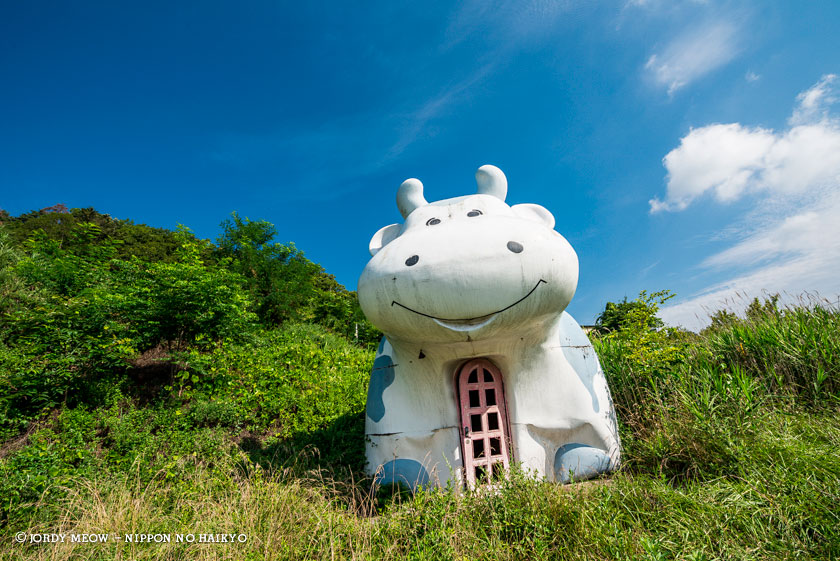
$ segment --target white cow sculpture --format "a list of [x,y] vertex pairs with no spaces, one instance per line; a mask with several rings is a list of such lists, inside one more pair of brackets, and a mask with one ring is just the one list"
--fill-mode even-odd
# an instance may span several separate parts
[[594,349],[576,321],[564,311],[576,291],[579,259],[569,243],[553,229],[556,220],[548,210],[535,204],[506,205],[507,180],[500,169],[486,164],[476,172],[477,194],[427,203],[419,179],[407,179],[398,190],[397,204],[405,223],[388,225],[374,234],[369,247],[372,257],[359,279],[358,290],[361,307],[370,321],[385,333],[375,359],[368,392],[366,424],[368,469],[381,484],[402,483],[410,487],[443,485],[450,480],[471,486],[503,475],[512,461],[546,479],[563,482],[590,478],[617,468],[620,452],[616,421],[610,393]]

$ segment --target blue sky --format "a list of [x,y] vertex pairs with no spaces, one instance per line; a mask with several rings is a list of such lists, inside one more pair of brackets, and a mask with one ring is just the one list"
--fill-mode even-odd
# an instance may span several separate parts
[[606,303],[647,290],[671,289],[678,295],[662,313],[669,322],[697,328],[710,308],[742,306],[745,297],[780,291],[794,298],[808,290],[836,299],[840,284],[840,107],[834,106],[840,87],[840,4],[833,2],[575,2],[567,1],[376,3],[236,2],[8,2],[0,19],[0,207],[15,214],[60,203],[73,207],[92,206],[113,216],[171,229],[182,222],[202,237],[216,239],[220,224],[232,211],[276,224],[281,242],[292,241],[352,290],[367,259],[368,238],[380,227],[401,220],[394,201],[398,185],[409,176],[422,179],[428,201],[475,192],[474,170],[486,162],[499,166],[509,178],[509,203],[534,202],[548,208],[580,257],[580,284],[569,310],[582,323],[591,323]]

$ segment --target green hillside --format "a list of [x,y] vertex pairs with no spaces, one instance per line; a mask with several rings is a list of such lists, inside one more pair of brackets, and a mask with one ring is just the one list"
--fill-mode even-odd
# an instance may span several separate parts
[[[752,303],[744,319],[720,312],[702,334],[654,328],[664,292],[608,307],[602,333],[592,335],[616,403],[623,448],[623,468],[608,479],[564,486],[533,480],[516,471],[498,489],[467,492],[457,489],[410,494],[374,489],[364,474],[364,410],[368,376],[379,332],[363,318],[356,297],[293,245],[277,244],[272,224],[230,216],[216,241],[199,240],[184,227],[175,232],[115,219],[94,210],[54,207],[16,217],[0,214],[0,559],[704,559],[837,559],[840,550],[840,312],[815,298],[797,307],[779,309],[776,299]],[[106,543],[74,543],[69,536],[103,534]],[[40,543],[43,535],[66,536],[62,543]]]

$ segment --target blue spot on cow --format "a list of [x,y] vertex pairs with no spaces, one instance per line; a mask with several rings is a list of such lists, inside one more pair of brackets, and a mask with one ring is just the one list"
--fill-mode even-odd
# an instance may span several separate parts
[[554,467],[556,479],[562,483],[568,483],[573,479],[578,481],[592,478],[609,471],[612,463],[610,457],[602,450],[581,443],[570,443],[559,448],[555,455]]
[[594,389],[594,378],[601,370],[597,356],[587,336],[570,314],[564,312],[561,317],[560,332],[560,340],[561,348],[566,359],[570,364],[588,391],[591,397],[593,410],[597,413],[600,409],[598,399]]
[[385,408],[383,396],[385,389],[393,383],[395,376],[395,371],[393,362],[389,355],[381,355],[375,359],[370,379],[367,400],[367,416],[376,422],[380,421],[384,416],[385,412]]
[[386,342],[386,338],[383,336],[381,339],[377,352],[377,355],[382,355],[383,353]]
[[426,487],[429,483],[429,477],[428,473],[421,463],[412,459],[405,459],[401,458],[386,462],[378,472],[376,477],[375,482],[380,485],[400,484],[405,485],[414,491],[419,487]]

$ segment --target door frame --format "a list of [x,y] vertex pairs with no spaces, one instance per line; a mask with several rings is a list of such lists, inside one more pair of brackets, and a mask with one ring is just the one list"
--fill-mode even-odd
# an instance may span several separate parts
[[[468,457],[470,466],[472,468],[472,446],[467,444],[467,439],[465,435],[465,409],[462,405],[461,386],[461,376],[466,374],[466,369],[474,364],[490,371],[494,378],[494,385],[500,395],[496,395],[496,404],[501,418],[499,424],[502,440],[502,449],[506,456],[503,460],[494,462],[488,461],[488,466],[503,463],[505,478],[509,472],[510,465],[514,460],[508,403],[506,394],[504,377],[500,368],[487,357],[475,357],[460,363],[455,370],[453,380],[458,410],[458,429],[462,460],[462,472],[464,485],[471,487],[475,485],[474,476],[468,468]],[[486,397],[482,396],[480,400],[484,401]],[[483,433],[489,432],[485,429]],[[488,480],[481,483],[486,484]]]

